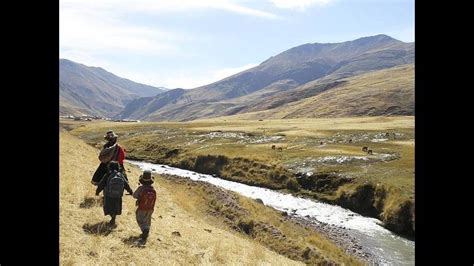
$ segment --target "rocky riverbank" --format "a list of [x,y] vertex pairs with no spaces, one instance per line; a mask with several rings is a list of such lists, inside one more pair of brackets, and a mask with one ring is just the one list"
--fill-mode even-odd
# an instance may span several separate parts
[[[196,181],[178,176],[177,175],[161,175],[170,181],[194,188],[199,187],[212,195],[212,199],[208,203],[208,207],[207,213],[214,217],[220,217],[224,223],[232,229],[255,238],[264,238],[260,235],[264,234],[274,239],[271,242],[275,241],[284,243],[290,247],[290,250],[303,254],[303,258],[310,255],[305,255],[305,250],[300,250],[295,246],[291,247],[293,240],[276,227],[270,224],[263,222],[243,219],[248,213],[244,207],[240,204],[236,193],[228,190],[223,189],[209,183]],[[361,244],[355,237],[351,236],[351,229],[343,227],[339,227],[312,219],[309,217],[299,216],[291,213],[275,211],[279,213],[281,222],[295,225],[305,230],[311,230],[316,233],[323,235],[334,244],[347,253],[369,264],[377,264],[377,258],[364,247]],[[261,200],[258,199],[254,201],[262,204]]]

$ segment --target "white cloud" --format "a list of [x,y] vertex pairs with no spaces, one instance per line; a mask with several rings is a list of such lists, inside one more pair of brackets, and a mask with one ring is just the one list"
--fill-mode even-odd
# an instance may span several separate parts
[[269,0],[278,8],[287,9],[304,10],[312,6],[317,5],[325,5],[334,0]]
[[140,26],[127,25],[123,23],[116,17],[112,14],[105,12],[68,9],[62,9],[60,15],[60,46],[62,52],[74,50],[83,53],[98,54],[123,52],[127,52],[150,55],[177,53],[176,41],[186,39],[177,34],[164,31],[159,29]]
[[145,14],[150,15],[157,15],[165,12],[191,12],[195,10],[204,10],[211,9],[228,11],[234,13],[269,19],[277,18],[276,15],[237,4],[234,0],[177,0],[173,1],[153,0],[60,0],[60,51],[61,57],[72,56],[76,59],[85,57],[89,63],[91,57],[98,58],[105,55],[116,55],[135,56],[139,55],[150,56],[164,55],[171,56],[188,56],[182,49],[191,41],[196,40],[188,33],[171,32],[155,26],[143,25],[129,22],[129,15]]
[[239,5],[236,0],[164,0],[61,0],[61,7],[69,8],[70,7],[81,7],[99,10],[105,10],[124,13],[131,12],[153,13],[152,14],[171,12],[188,12],[194,10],[200,10],[211,9],[227,11],[239,14],[248,15],[271,19],[278,18],[275,14]]
[[155,69],[130,69],[126,65],[115,63],[106,59],[123,56],[134,58],[138,56],[154,56],[159,55],[186,56],[181,49],[183,42],[193,41],[191,36],[168,31],[158,28],[126,23],[126,12],[144,12],[185,11],[185,9],[208,8],[227,10],[235,13],[266,18],[276,18],[274,15],[227,2],[207,1],[210,6],[205,6],[206,1],[177,1],[178,5],[171,1],[165,2],[113,0],[90,1],[61,0],[60,21],[60,58],[64,58],[90,66],[102,67],[106,70],[119,76],[137,82],[154,86],[163,86],[169,88],[182,88],[189,89],[209,84],[254,66],[258,64],[248,64],[244,66],[209,70],[183,72],[178,70],[173,72],[159,71]]

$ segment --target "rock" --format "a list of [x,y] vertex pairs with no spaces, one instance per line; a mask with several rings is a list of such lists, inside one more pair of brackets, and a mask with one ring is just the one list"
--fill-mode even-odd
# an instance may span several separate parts
[[181,235],[179,231],[175,231],[171,233],[173,234],[172,235],[176,236],[181,237]]
[[255,199],[256,202],[263,204],[263,201],[259,198]]
[[212,233],[212,230],[204,228],[204,230],[210,233]]

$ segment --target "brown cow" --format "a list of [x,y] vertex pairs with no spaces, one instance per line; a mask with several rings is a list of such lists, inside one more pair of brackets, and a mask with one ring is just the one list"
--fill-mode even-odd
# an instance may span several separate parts
[[363,153],[364,152],[367,152],[368,148],[368,146],[367,148],[366,146],[362,148]]
[[277,146],[273,145],[271,146],[272,150],[275,150],[277,148],[275,147]]
[[366,152],[371,155],[373,154],[371,149]]
[[323,142],[321,140],[320,145],[323,145]]
[[282,147],[278,147],[277,149],[278,151],[282,151],[284,149]]
[[349,143],[352,143],[352,139],[349,139]]

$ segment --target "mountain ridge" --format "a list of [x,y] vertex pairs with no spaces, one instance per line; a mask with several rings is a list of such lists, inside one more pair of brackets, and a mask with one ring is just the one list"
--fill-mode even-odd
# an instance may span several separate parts
[[151,86],[134,82],[128,79],[122,78],[100,67],[93,67],[82,64],[66,59],[60,59],[60,113],[64,115],[70,114],[75,115],[84,114],[110,117],[115,115],[122,111],[126,104],[137,98],[154,96],[164,91],[164,90]]
[[[158,94],[157,99],[148,98],[149,102],[159,102],[153,112],[134,111],[128,106],[126,114],[122,113],[117,117],[156,121],[173,120],[184,121],[221,115],[240,113],[249,108],[235,103],[239,98],[252,95],[258,95],[263,98],[262,102],[273,95],[275,91],[283,90],[287,91],[286,95],[291,95],[291,91],[310,82],[318,80],[326,80],[330,83],[342,79],[377,70],[391,68],[399,65],[412,64],[414,60],[414,43],[406,43],[395,39],[389,36],[381,34],[340,43],[309,43],[291,48],[267,59],[257,66],[230,76],[218,81],[186,91],[181,95],[166,103]],[[221,112],[216,110],[220,108],[229,108],[229,112]],[[271,92],[267,95],[256,93],[261,90]],[[202,109],[211,107],[215,111]],[[302,95],[315,96],[303,93]]]

